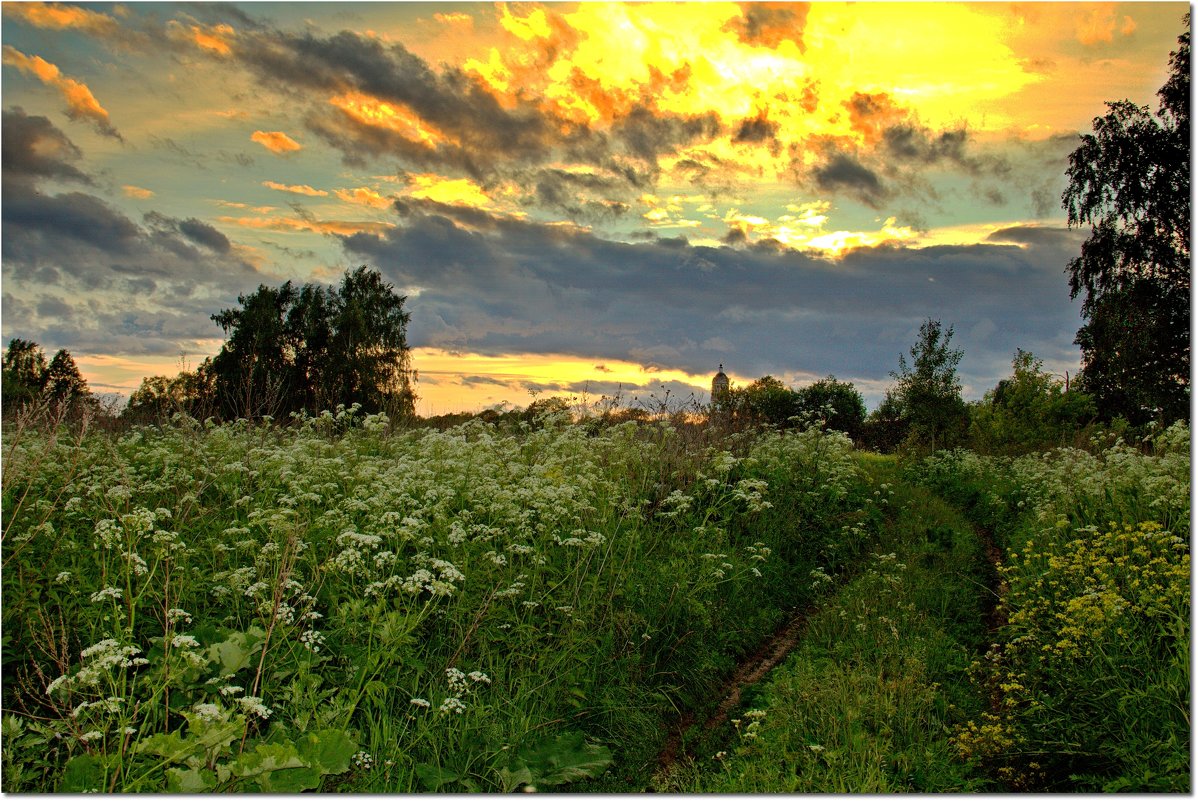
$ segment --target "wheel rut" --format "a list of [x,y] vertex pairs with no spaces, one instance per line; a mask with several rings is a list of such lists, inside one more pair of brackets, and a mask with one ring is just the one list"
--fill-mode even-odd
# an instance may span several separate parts
[[[781,663],[798,644],[811,613],[817,608],[813,604],[793,611],[788,619],[752,654],[741,663],[723,685],[719,693],[721,700],[713,712],[701,722],[702,732],[709,732],[726,723],[731,712],[739,705],[743,690],[758,683],[775,667]],[[658,774],[664,773],[682,757],[688,755],[684,752],[683,741],[697,724],[696,717],[693,711],[687,711],[678,719],[656,760]]]

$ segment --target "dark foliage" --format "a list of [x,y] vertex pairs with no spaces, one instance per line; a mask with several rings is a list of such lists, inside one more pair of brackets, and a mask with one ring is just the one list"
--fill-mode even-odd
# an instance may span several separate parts
[[1189,16],[1178,47],[1170,56],[1170,77],[1158,93],[1161,103],[1155,114],[1126,100],[1108,103],[1108,114],[1093,121],[1093,133],[1082,136],[1080,146],[1070,155],[1069,184],[1061,199],[1071,226],[1091,225],[1091,235],[1067,270],[1073,297],[1084,296],[1083,313],[1086,321],[1075,340],[1082,350],[1084,388],[1095,396],[1100,413],[1108,419],[1121,415],[1136,424],[1155,419],[1165,423],[1189,415],[1190,175],[1189,71],[1190,67]]
[[216,400],[224,418],[278,416],[303,410],[312,413],[357,403],[368,413],[383,411],[396,418],[412,415],[415,398],[405,329],[410,316],[403,308],[404,299],[376,272],[364,266],[346,273],[337,289],[310,284],[297,288],[290,281],[277,288],[262,286],[252,295],[239,297],[240,309],[226,309],[213,317],[229,338],[211,364]]
[[897,383],[890,398],[898,417],[907,422],[907,441],[915,447],[946,448],[958,444],[967,423],[967,413],[956,369],[963,355],[962,350],[949,348],[954,331],[953,326],[943,329],[940,321],[929,318],[921,325],[917,342],[910,350],[911,364],[900,354],[899,371],[890,373]]

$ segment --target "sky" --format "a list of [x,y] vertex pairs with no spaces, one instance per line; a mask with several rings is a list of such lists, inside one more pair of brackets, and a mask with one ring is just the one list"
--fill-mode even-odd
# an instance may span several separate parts
[[4,3],[2,7],[2,334],[69,350],[94,391],[129,395],[147,375],[172,375],[218,352],[224,337],[210,317],[265,284],[337,282],[347,269],[369,264],[406,297],[419,413],[426,415],[528,403],[535,397],[615,398],[627,405],[704,401],[720,364],[736,386],[770,374],[797,388],[829,375],[854,383],[873,408],[927,318],[953,327],[965,397],[976,400],[1010,372],[1015,349],[1030,350],[1058,375],[1077,374],[1080,301],[1070,300],[1065,270],[1089,232],[1067,227],[1060,201],[1069,155],[1109,101],[1128,99],[1155,109],[1187,3],[229,3]]

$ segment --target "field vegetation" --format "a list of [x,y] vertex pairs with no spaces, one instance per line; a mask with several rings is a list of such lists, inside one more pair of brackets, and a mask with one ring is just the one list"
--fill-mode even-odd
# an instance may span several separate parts
[[367,791],[494,790],[552,786],[603,773],[619,749],[621,777],[636,783],[658,745],[663,720],[678,708],[699,708],[725,672],[781,620],[785,610],[813,598],[812,571],[831,576],[864,545],[880,519],[868,479],[854,461],[848,437],[811,430],[738,437],[718,444],[665,423],[587,429],[559,417],[505,431],[479,421],[447,430],[391,431],[383,415],[360,418],[353,409],[294,420],[290,426],[199,423],[188,418],[119,435],[30,429],[9,431],[4,451],[5,788],[12,791],[294,790],[317,787]]

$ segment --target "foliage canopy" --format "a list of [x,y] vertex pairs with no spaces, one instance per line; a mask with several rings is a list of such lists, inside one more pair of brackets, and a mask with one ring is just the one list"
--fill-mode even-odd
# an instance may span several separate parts
[[215,390],[222,415],[226,418],[272,416],[303,410],[311,412],[358,404],[367,412],[385,411],[393,416],[411,415],[415,401],[406,335],[409,313],[402,308],[406,298],[397,294],[378,272],[363,266],[346,273],[337,289],[310,284],[297,288],[289,281],[276,289],[263,285],[252,295],[239,297],[239,309],[227,309],[213,316],[229,338],[211,364]]
[[1082,351],[1084,386],[1095,395],[1100,411],[1108,418],[1120,415],[1137,424],[1151,419],[1176,420],[1187,416],[1189,410],[1190,174],[1189,70],[1190,66],[1189,16],[1177,49],[1170,56],[1170,77],[1158,93],[1160,105],[1155,115],[1127,100],[1108,103],[1108,114],[1093,121],[1093,133],[1081,136],[1081,143],[1070,156],[1069,183],[1061,199],[1071,226],[1091,225],[1091,235],[1068,268],[1072,297],[1084,295],[1083,312],[1086,321],[1075,339]]

